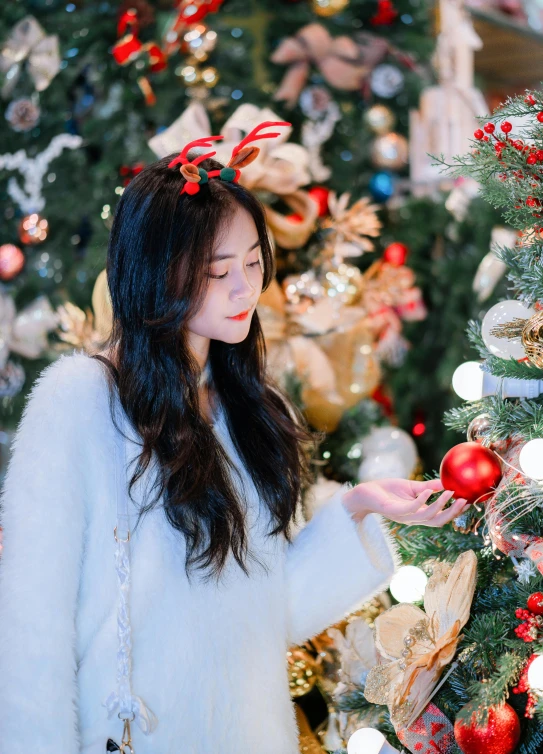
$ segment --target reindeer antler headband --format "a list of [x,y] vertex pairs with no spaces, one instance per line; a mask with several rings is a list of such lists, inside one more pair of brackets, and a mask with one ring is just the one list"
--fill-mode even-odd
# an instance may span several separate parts
[[168,168],[181,164],[180,171],[186,181],[180,193],[193,195],[199,192],[201,184],[207,184],[210,178],[217,177],[222,180],[233,182],[238,182],[240,175],[240,170],[254,161],[257,157],[260,151],[259,147],[246,145],[259,139],[272,138],[279,136],[280,132],[262,133],[257,133],[264,128],[272,126],[292,126],[290,122],[274,121],[265,121],[254,128],[233,150],[227,166],[219,170],[207,171],[198,166],[202,161],[215,155],[217,151],[214,151],[199,155],[190,162],[187,157],[188,152],[191,148],[199,146],[204,147],[212,147],[212,141],[224,139],[224,135],[203,137],[188,143],[176,158],[169,163]]

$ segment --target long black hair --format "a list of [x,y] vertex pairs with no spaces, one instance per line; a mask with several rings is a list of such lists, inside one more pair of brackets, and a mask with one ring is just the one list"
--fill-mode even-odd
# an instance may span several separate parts
[[[275,275],[274,255],[267,232],[264,209],[257,197],[241,185],[213,178],[194,196],[179,195],[185,181],[178,169],[168,168],[174,153],[145,167],[126,187],[117,206],[108,244],[107,277],[113,312],[113,328],[105,346],[116,350],[116,369],[108,373],[112,414],[115,394],[142,441],[142,450],[129,485],[129,493],[148,467],[154,453],[159,465],[155,498],[140,507],[138,521],[164,497],[164,510],[170,525],[183,534],[187,545],[185,567],[188,578],[193,567],[206,571],[205,578],[220,577],[230,551],[247,576],[247,557],[258,561],[248,547],[243,505],[229,475],[230,460],[199,410],[199,381],[202,370],[188,347],[187,323],[204,301],[213,251],[221,231],[240,207],[252,216],[260,239],[264,291]],[[268,508],[271,520],[269,537],[282,533],[291,542],[291,527],[302,492],[311,479],[310,460],[318,435],[310,431],[301,414],[266,373],[266,349],[258,314],[254,311],[247,338],[236,344],[211,339],[208,359],[211,383],[224,412],[232,440],[257,489],[261,503]],[[209,157],[199,165],[208,171],[225,167]]]

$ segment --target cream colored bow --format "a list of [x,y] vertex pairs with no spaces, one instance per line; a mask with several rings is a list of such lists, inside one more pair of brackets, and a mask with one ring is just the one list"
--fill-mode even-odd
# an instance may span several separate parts
[[459,556],[452,568],[445,564],[437,564],[425,590],[424,601],[424,611],[411,604],[398,604],[376,618],[375,625],[375,641],[377,649],[385,661],[370,670],[364,692],[366,699],[374,704],[387,704],[394,726],[408,727],[422,712],[432,697],[444,668],[453,660],[458,643],[462,637],[460,631],[468,620],[476,583],[477,560],[473,550],[468,550]]
[[42,91],[47,88],[60,69],[59,41],[57,35],[47,35],[39,23],[32,15],[25,17],[14,26],[8,39],[3,45],[0,51],[0,71],[6,74],[6,79],[2,89],[2,95],[5,99],[10,96],[18,80],[25,60],[28,60],[28,70],[37,91]]
[[58,321],[58,317],[45,296],[40,296],[27,306],[17,313],[12,296],[1,293],[0,298],[0,370],[4,369],[7,363],[10,352],[15,352],[28,359],[36,359],[41,355],[48,344],[46,333],[56,328]]

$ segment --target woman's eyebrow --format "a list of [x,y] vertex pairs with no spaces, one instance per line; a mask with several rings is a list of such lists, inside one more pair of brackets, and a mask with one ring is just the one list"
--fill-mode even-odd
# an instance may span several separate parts
[[[226,259],[235,258],[236,255],[221,254],[213,257],[213,261],[218,261]],[[260,240],[257,240],[248,250],[249,252],[260,245]]]

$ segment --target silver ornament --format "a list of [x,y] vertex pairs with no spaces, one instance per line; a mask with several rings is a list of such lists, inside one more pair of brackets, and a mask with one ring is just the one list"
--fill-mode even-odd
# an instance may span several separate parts
[[481,414],[473,419],[470,423],[467,429],[467,440],[470,442],[480,442],[484,440],[490,428],[490,418],[488,414]]
[[378,96],[389,99],[401,92],[404,86],[404,76],[400,69],[393,65],[389,64],[380,64],[373,69],[370,80],[370,85],[373,92]]

